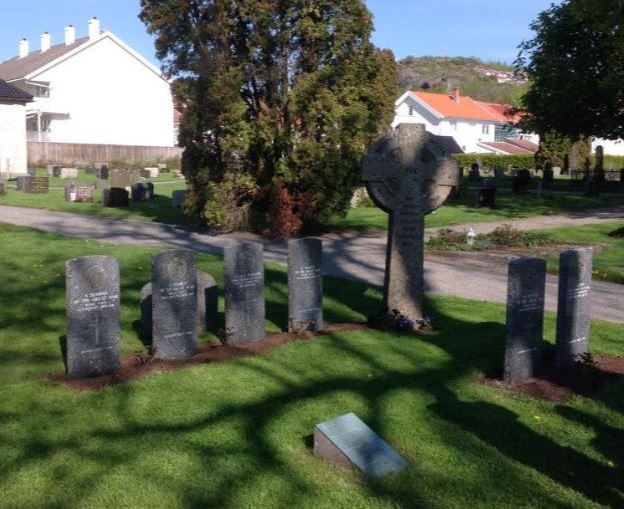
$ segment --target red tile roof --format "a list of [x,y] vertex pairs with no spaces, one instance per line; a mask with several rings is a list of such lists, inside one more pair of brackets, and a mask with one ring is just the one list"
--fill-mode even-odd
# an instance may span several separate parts
[[417,91],[411,93],[424,102],[431,108],[444,117],[495,122],[505,122],[516,121],[516,117],[509,117],[510,106],[502,104],[490,103],[475,100],[467,96],[457,95],[457,100],[451,95]]
[[534,154],[535,151],[530,150],[513,144],[509,142],[481,142],[478,144],[486,148],[497,152],[501,152],[512,155]]
[[64,43],[53,46],[43,53],[39,50],[31,52],[26,56],[21,58],[17,56],[0,63],[0,78],[9,81],[24,78],[34,71],[44,66],[74,49],[89,40],[87,36],[76,40],[73,44],[65,45]]
[[506,142],[513,145],[523,148],[532,152],[533,153],[537,152],[537,151],[539,147],[538,145],[528,140],[520,139],[507,139]]

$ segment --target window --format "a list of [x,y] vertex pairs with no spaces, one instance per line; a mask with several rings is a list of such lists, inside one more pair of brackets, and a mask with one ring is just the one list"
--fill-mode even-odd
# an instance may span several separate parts
[[486,134],[485,135],[489,134],[489,125],[483,125],[482,128],[482,134]]
[[452,130],[455,131],[457,130],[457,122],[455,121],[451,121],[450,124]]
[[411,106],[409,106],[408,113],[409,116],[413,116],[414,114],[414,108]]

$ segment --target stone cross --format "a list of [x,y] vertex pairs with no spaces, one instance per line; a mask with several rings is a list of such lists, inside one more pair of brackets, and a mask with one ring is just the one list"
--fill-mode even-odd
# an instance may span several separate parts
[[427,132],[423,124],[401,124],[393,131],[376,142],[363,160],[362,180],[366,185],[369,194],[377,206],[389,213],[389,221],[384,290],[384,304],[389,312],[396,310],[414,320],[422,318],[422,299],[424,287],[423,267],[424,249],[424,217],[443,204],[454,186],[458,186],[459,166],[445,151],[438,141],[438,137]]

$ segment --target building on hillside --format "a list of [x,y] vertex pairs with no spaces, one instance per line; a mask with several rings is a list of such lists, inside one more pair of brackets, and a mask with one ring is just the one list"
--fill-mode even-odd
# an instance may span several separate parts
[[157,68],[109,31],[101,31],[99,20],[93,17],[88,23],[88,36],[76,38],[76,29],[71,25],[65,28],[62,44],[52,45],[51,35],[47,32],[41,35],[41,48],[30,52],[28,40],[19,41],[19,55],[0,63],[0,78],[34,96],[34,102],[27,107],[27,135],[29,141],[98,144],[109,144],[170,147],[174,145],[173,104],[170,85]]
[[26,114],[27,104],[34,100],[31,95],[5,82],[0,79],[0,177],[5,178],[20,174],[26,174],[27,170]]
[[407,91],[395,102],[395,116],[392,127],[402,123],[421,123],[426,126],[426,130],[434,134],[444,136],[452,136],[464,153],[503,153],[502,149],[506,147],[511,151],[517,150],[508,146],[491,144],[504,143],[509,139],[526,140],[535,144],[539,143],[539,138],[535,135],[523,133],[514,125],[519,119],[510,112],[510,106],[501,104],[483,102],[461,95],[459,89],[455,88],[451,94]]

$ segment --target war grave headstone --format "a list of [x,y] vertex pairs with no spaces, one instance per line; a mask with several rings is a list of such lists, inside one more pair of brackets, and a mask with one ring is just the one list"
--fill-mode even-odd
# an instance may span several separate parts
[[376,205],[389,214],[389,221],[384,290],[384,306],[390,314],[395,310],[414,321],[423,318],[421,306],[424,289],[424,216],[437,208],[447,199],[453,187],[458,184],[458,163],[448,155],[437,141],[437,137],[427,132],[423,124],[401,124],[393,131],[376,142],[363,160],[362,180],[366,185],[368,193]]
[[568,367],[589,351],[591,282],[592,272],[592,253],[591,249],[582,249],[568,250],[560,254],[556,344],[556,367],[561,368]]
[[314,431],[314,454],[332,463],[347,468],[358,469],[367,475],[380,476],[405,469],[409,466],[405,460],[355,414],[352,412],[316,425]]
[[504,380],[511,383],[520,381],[536,374],[541,366],[541,343],[543,339],[544,299],[546,271],[546,264],[544,260],[535,258],[520,258],[509,262],[508,277],[507,312],[504,369]]
[[109,189],[111,187],[110,183],[107,179],[103,179],[97,178],[95,184],[95,188],[99,190]]
[[99,376],[115,372],[120,366],[120,288],[119,265],[116,258],[105,256],[88,256],[69,260],[66,264],[67,353],[67,375],[72,378]]
[[61,170],[60,174],[60,178],[65,179],[73,179],[78,177],[78,169],[76,168],[72,168],[62,167]]
[[197,319],[197,282],[196,253],[191,250],[171,250],[152,255],[152,345],[154,349],[156,358],[171,360],[187,359],[195,355],[198,350]]
[[189,192],[188,190],[174,190],[172,193],[172,204],[173,208],[177,209],[181,209],[186,198]]
[[289,332],[320,331],[323,327],[323,305],[322,268],[322,243],[320,239],[310,238],[288,240],[288,276]]
[[154,187],[153,183],[149,182],[140,182],[132,184],[131,189],[131,195],[132,201],[151,201],[154,197]]
[[102,190],[102,205],[106,207],[129,207],[129,192],[124,188],[120,188],[113,187]]
[[265,337],[264,265],[263,254],[263,244],[254,242],[241,242],[224,248],[224,282],[226,342],[230,344],[244,344],[264,341]]
[[27,193],[39,194],[48,193],[49,191],[49,177],[45,176],[34,177],[30,176],[25,176],[23,182],[23,191]]
[[[206,331],[217,331],[218,298],[218,290],[215,279],[209,274],[205,272],[197,270],[197,332],[200,334]],[[148,339],[152,338],[152,284],[150,281],[141,288],[141,324],[144,337]]]

